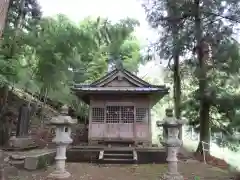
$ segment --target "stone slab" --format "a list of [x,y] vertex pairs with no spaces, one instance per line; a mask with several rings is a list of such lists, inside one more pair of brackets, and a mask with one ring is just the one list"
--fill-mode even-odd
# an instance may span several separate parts
[[22,149],[33,146],[35,144],[33,139],[30,137],[13,137],[15,138],[11,138],[9,141],[9,146],[13,148],[18,148]]
[[4,169],[4,173],[6,177],[18,176],[18,169],[16,167],[8,165],[9,166],[5,166]]
[[12,154],[11,156],[10,154],[10,159],[13,160],[24,160],[25,159],[25,155],[21,154]]
[[56,155],[56,152],[54,151],[50,151],[48,152],[42,153],[29,156],[26,156],[24,163],[24,168],[28,170],[35,170],[45,168],[50,165],[53,164],[55,155]]
[[38,156],[34,156],[32,157],[27,157],[24,162],[24,168],[28,170],[36,170],[38,165],[39,157]]

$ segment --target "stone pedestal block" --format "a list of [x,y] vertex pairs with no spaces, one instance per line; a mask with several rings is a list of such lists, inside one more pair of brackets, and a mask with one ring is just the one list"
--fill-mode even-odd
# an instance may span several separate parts
[[9,146],[12,148],[17,148],[22,149],[31,147],[36,146],[34,140],[30,137],[16,137],[14,136],[10,138],[9,142]]
[[45,168],[49,165],[50,165],[54,162],[54,158],[56,153],[55,151],[47,151],[46,149],[46,152],[36,154],[31,156],[27,156],[25,159],[24,164],[24,168],[28,170],[35,170]]
[[65,180],[71,177],[71,174],[69,172],[65,171],[63,172],[59,171],[56,171],[52,172],[52,173],[48,175],[47,179],[50,180],[58,180],[62,179]]
[[162,176],[161,180],[184,180],[183,176],[179,173],[175,174],[173,174],[168,172],[166,173]]

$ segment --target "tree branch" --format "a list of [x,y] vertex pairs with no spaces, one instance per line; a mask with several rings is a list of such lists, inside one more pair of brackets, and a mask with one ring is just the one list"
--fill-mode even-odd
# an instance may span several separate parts
[[202,11],[204,14],[213,15],[214,16],[223,18],[236,23],[240,23],[240,20],[236,19],[231,16],[226,16],[219,14],[215,13],[202,10]]

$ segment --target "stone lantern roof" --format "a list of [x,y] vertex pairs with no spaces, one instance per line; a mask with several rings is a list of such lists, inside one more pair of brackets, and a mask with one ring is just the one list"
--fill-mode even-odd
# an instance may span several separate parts
[[72,119],[72,117],[68,115],[68,106],[64,105],[65,106],[62,106],[61,110],[61,114],[55,117],[54,117],[50,120],[50,124],[53,125],[72,125],[77,123],[77,119]]
[[160,126],[167,127],[172,127],[181,126],[186,123],[185,120],[181,119],[178,119],[173,116],[173,110],[171,109],[166,109],[166,117],[161,121],[157,121],[156,123],[157,127],[162,127]]

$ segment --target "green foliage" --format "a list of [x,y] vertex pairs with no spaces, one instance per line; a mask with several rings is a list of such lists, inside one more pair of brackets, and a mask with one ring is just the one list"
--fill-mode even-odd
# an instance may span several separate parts
[[47,155],[43,155],[39,157],[38,156],[38,160],[37,169],[45,169],[46,170],[50,164],[49,156]]
[[125,67],[131,71],[138,71],[138,64],[142,62],[142,56],[140,53],[140,42],[131,34],[139,23],[133,19],[123,19],[116,23],[113,23],[106,19],[100,18],[95,19],[87,18],[80,22],[80,24],[75,24],[65,16],[60,14],[54,17],[41,17],[41,10],[39,4],[34,0],[11,0],[9,8],[7,21],[0,49],[0,85],[9,84],[34,94],[38,94],[42,97],[48,98],[55,101],[72,106],[77,111],[77,115],[84,116],[88,113],[87,107],[71,92],[70,86],[74,83],[89,83],[94,81],[102,76],[107,72],[107,68],[110,55],[116,58],[121,56]]

